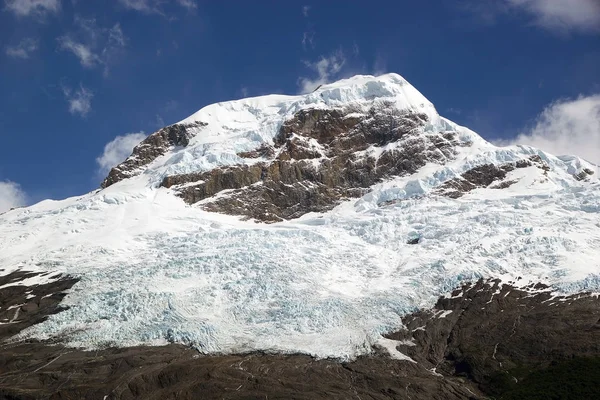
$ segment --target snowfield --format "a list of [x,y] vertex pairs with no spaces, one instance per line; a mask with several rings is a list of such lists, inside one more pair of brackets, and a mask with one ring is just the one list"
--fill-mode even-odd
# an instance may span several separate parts
[[[17,269],[58,272],[81,278],[62,303],[70,308],[23,332],[18,338],[58,339],[70,345],[91,348],[174,342],[188,344],[206,353],[226,353],[258,350],[307,353],[320,357],[351,358],[370,352],[383,333],[399,328],[401,316],[419,307],[432,306],[437,297],[463,282],[485,277],[498,277],[523,284],[542,281],[562,292],[600,291],[600,183],[596,174],[582,182],[571,176],[583,168],[598,169],[576,157],[557,157],[526,146],[500,148],[487,143],[476,134],[437,115],[434,106],[397,74],[376,77],[360,76],[329,85],[305,96],[268,96],[208,106],[183,122],[202,121],[208,123],[186,148],[177,148],[153,162],[142,175],[122,181],[104,190],[60,201],[47,201],[0,215],[0,266],[3,275]],[[165,174],[207,170],[219,165],[248,162],[235,155],[272,140],[283,120],[302,108],[365,104],[381,98],[394,100],[401,109],[411,108],[429,114],[431,124],[426,129],[457,132],[474,144],[463,148],[455,161],[447,165],[429,164],[414,175],[383,182],[362,198],[347,201],[325,214],[308,214],[298,219],[269,225],[208,212],[187,204],[157,184]],[[440,185],[477,165],[498,164],[525,159],[538,154],[551,168],[546,175],[536,166],[511,171],[508,178],[519,182],[505,189],[477,189],[456,200],[433,193]],[[416,246],[405,243],[416,234],[423,239]]]

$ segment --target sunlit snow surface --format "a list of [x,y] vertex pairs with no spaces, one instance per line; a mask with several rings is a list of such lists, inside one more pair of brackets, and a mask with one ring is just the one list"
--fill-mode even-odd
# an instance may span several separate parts
[[[412,176],[379,184],[365,197],[345,202],[326,214],[310,214],[293,221],[267,225],[204,211],[185,204],[165,188],[157,189],[154,176],[165,169],[165,160],[182,158],[167,164],[176,169],[189,168],[179,148],[163,157],[143,175],[116,184],[103,191],[61,201],[47,201],[0,215],[0,266],[5,274],[17,268],[65,273],[82,278],[62,303],[71,308],[24,332],[22,337],[55,338],[72,345],[90,348],[173,342],[190,344],[205,352],[235,352],[262,350],[309,353],[321,357],[351,358],[370,351],[383,333],[400,327],[400,317],[418,307],[433,305],[437,296],[447,292],[463,281],[489,277],[548,283],[561,291],[600,290],[600,185],[597,179],[580,183],[571,176],[584,162],[576,158],[555,157],[528,147],[495,148],[464,128],[438,117],[432,129],[453,130],[472,138],[474,145],[463,148],[456,161],[444,166],[429,164]],[[476,165],[514,161],[537,153],[552,167],[546,176],[536,167],[514,170],[508,178],[520,181],[506,190],[478,189],[457,200],[437,196],[432,192],[437,186]],[[220,137],[211,142],[202,135],[187,151],[191,151],[203,141],[216,152],[228,139]],[[418,245],[405,244],[416,233],[423,238]],[[246,127],[236,126],[236,135],[241,135]],[[271,140],[273,133],[264,133],[263,141]],[[226,159],[217,157],[215,163],[226,164]],[[336,84],[325,91],[336,92]]]

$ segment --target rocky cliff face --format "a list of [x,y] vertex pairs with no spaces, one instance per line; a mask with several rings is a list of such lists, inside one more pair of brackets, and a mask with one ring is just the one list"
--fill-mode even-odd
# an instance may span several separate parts
[[200,202],[207,210],[242,216],[266,222],[272,222],[298,217],[308,212],[320,212],[332,209],[341,199],[363,196],[369,187],[387,178],[411,174],[429,162],[443,164],[455,156],[457,146],[469,146],[468,142],[462,142],[451,132],[424,132],[423,126],[429,121],[427,115],[405,110],[399,110],[389,103],[381,103],[372,107],[364,114],[352,108],[327,110],[321,109],[301,110],[283,124],[274,140],[273,146],[267,145],[254,151],[239,155],[246,158],[257,158],[255,163],[217,168],[208,172],[169,176],[164,178],[162,186],[171,188],[189,204]]

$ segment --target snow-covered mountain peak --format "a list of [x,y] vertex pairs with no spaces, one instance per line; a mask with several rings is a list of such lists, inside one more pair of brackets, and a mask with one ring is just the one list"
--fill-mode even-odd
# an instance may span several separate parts
[[71,308],[26,331],[23,336],[54,339],[85,348],[173,342],[189,344],[207,353],[270,350],[349,358],[368,352],[384,332],[399,328],[400,316],[420,306],[431,306],[437,297],[466,280],[492,276],[525,283],[542,281],[564,292],[600,291],[600,218],[600,186],[594,167],[576,157],[557,157],[528,146],[496,147],[477,134],[438,115],[431,103],[397,74],[358,76],[323,86],[311,93],[298,96],[271,95],[209,105],[179,123],[161,129],[140,143],[127,160],[112,170],[100,190],[76,198],[46,202],[0,215],[0,267],[4,274],[19,268],[43,272],[39,279],[51,280],[56,272],[81,278],[64,301]]
[[[150,185],[158,185],[167,176],[204,172],[218,167],[243,164],[248,165],[256,162],[240,155],[267,146],[272,146],[283,125],[305,110],[339,110],[345,117],[366,119],[373,110],[383,107],[401,113],[423,114],[423,130],[433,132],[458,131],[458,126],[440,117],[432,103],[402,77],[396,74],[387,74],[379,76],[360,75],[322,86],[311,93],[297,96],[271,95],[218,103],[207,106],[185,119],[152,135],[135,150],[131,158],[115,168],[102,186],[106,187],[125,178],[145,172],[150,181]],[[470,137],[470,142],[485,145],[485,141],[476,134],[464,128],[459,134]]]

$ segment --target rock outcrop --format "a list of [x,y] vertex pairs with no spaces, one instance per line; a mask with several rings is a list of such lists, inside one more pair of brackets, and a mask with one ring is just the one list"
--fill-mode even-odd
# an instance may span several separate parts
[[[71,277],[66,277],[55,274],[21,271],[16,271],[0,277],[0,325],[0,340],[8,338],[31,326],[44,321],[49,315],[57,313],[65,309],[60,304],[68,290],[79,280]],[[43,278],[47,274],[51,282],[26,286],[21,283],[24,279]]]
[[453,292],[451,297],[440,298],[433,309],[421,311],[402,319],[407,329],[388,335],[390,339],[399,341],[398,350],[407,355],[426,368],[446,376],[462,376],[479,385],[480,389],[489,392],[495,389],[494,385],[500,380],[518,383],[530,373],[557,363],[578,358],[600,358],[600,298],[589,293],[582,293],[570,296],[555,296],[544,284],[531,285],[525,290],[494,280],[486,282],[482,280],[474,284],[467,284]]
[[243,216],[266,222],[272,222],[299,217],[305,213],[326,211],[335,207],[342,199],[363,196],[371,186],[387,178],[412,174],[428,162],[445,163],[456,155],[456,147],[467,145],[451,132],[430,132],[423,129],[428,120],[425,114],[399,110],[391,103],[380,103],[364,113],[354,109],[304,109],[282,125],[272,147],[265,145],[253,152],[239,153],[243,157],[263,159],[254,163],[217,168],[207,172],[170,176],[164,178],[162,186],[171,188],[189,204],[201,202],[203,208],[212,211]]
[[134,148],[132,153],[126,160],[110,170],[108,175],[101,184],[102,189],[108,187],[122,180],[139,174],[144,166],[148,165],[158,157],[167,153],[168,150],[176,146],[187,146],[191,138],[197,133],[198,129],[206,125],[200,121],[192,124],[174,124],[161,129],[150,135]]
[[551,168],[543,161],[539,155],[533,155],[527,159],[499,165],[489,164],[485,164],[471,169],[462,174],[459,178],[452,179],[443,184],[437,191],[438,194],[453,198],[458,198],[471,191],[477,188],[486,188],[501,189],[506,188],[517,182],[516,180],[505,180],[508,173],[514,170],[534,166],[547,173]]

